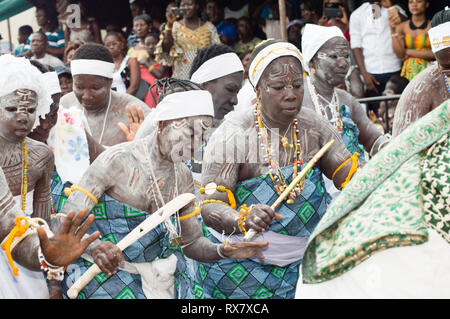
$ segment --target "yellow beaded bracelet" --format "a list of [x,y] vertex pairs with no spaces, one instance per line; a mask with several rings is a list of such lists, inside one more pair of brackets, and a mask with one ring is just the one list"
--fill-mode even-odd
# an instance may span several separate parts
[[76,185],[73,185],[69,188],[65,188],[64,193],[65,191],[66,196],[68,196],[74,191],[80,191],[90,198],[96,205],[98,202],[97,198],[85,189]]

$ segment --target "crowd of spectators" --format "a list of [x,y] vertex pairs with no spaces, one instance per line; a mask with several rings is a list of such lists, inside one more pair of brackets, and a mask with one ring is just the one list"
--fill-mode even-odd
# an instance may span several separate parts
[[[66,78],[70,67],[71,57],[78,47],[85,43],[99,43],[105,45],[113,55],[116,68],[113,86],[115,90],[131,94],[146,102],[151,107],[156,107],[149,88],[159,79],[169,76],[186,79],[197,51],[202,48],[220,42],[230,46],[241,58],[245,67],[252,51],[260,42],[270,38],[281,38],[279,0],[251,1],[191,0],[171,1],[129,0],[129,12],[132,19],[127,27],[102,23],[101,16],[96,18],[89,12],[85,1],[56,0],[56,6],[41,6],[36,8],[36,19],[39,29],[35,30],[26,25],[19,28],[18,40],[20,44],[14,51],[15,56],[26,56],[51,66],[64,66]],[[390,81],[397,88],[404,88],[407,83],[434,60],[427,32],[430,27],[430,17],[434,12],[430,8],[430,0],[383,0],[379,1],[337,0],[286,0],[286,14],[287,40],[301,49],[302,30],[307,23],[340,27],[351,48],[351,66],[342,87],[358,98],[386,95],[386,86]],[[385,127],[383,114],[386,104],[370,103],[367,111],[373,121],[378,121],[381,127]],[[77,24],[71,23],[69,11],[73,4],[78,5],[79,18]]]

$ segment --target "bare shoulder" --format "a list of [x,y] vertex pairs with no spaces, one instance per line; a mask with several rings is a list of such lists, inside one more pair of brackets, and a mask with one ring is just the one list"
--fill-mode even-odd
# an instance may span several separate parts
[[357,103],[358,103],[356,98],[352,95],[343,89],[335,88],[335,90],[337,93],[339,101],[341,105],[344,104],[350,107],[351,107]]
[[54,157],[53,153],[48,145],[45,144],[30,138],[25,138],[27,150],[30,159],[34,162],[41,163],[41,162],[46,163],[53,163],[54,161]]
[[149,114],[151,110],[148,105],[144,103],[144,102],[130,94],[112,91],[112,99],[113,107],[117,110],[123,111],[126,117],[125,111],[125,107],[134,105],[138,108],[141,108],[145,116]]

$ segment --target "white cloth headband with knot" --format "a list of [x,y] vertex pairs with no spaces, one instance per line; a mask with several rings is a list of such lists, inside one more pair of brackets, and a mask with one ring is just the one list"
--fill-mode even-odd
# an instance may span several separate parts
[[433,28],[430,28],[428,32],[431,44],[431,48],[433,53],[440,51],[449,47],[450,47],[450,21],[445,23],[444,23],[437,26]]
[[71,68],[72,76],[81,75],[92,75],[101,76],[109,79],[113,79],[114,67],[114,63],[98,60],[84,59],[71,60]]
[[195,71],[191,77],[191,81],[196,83],[201,84],[214,80],[227,75],[242,71],[243,73],[244,69],[241,61],[236,53],[225,53],[210,59],[205,62]]
[[214,117],[214,108],[212,96],[208,91],[204,90],[191,90],[193,91],[178,92],[168,95],[159,103],[151,114],[152,118],[156,122],[178,119],[189,117],[205,115]]
[[309,68],[307,66],[304,62],[304,58],[298,48],[294,45],[290,43],[286,42],[277,42],[268,46],[259,52],[253,60],[249,68],[249,80],[255,89],[264,71],[272,61],[278,58],[285,56],[292,56],[298,59],[301,63],[304,71],[309,72]]
[[336,37],[340,37],[345,39],[345,37],[341,30],[337,26],[328,27],[320,26],[312,24],[306,24],[302,36],[302,49],[304,58],[306,64],[308,64],[320,48],[329,40]]

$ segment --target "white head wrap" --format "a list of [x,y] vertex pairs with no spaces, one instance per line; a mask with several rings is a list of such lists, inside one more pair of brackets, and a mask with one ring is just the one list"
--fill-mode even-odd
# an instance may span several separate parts
[[434,53],[447,48],[450,47],[450,20],[449,22],[443,23],[435,27],[429,29],[428,33],[430,39],[432,52]]
[[303,68],[307,73],[309,69],[304,62],[304,59],[301,53],[296,46],[290,43],[286,42],[277,42],[270,45],[261,50],[253,60],[249,68],[249,80],[255,89],[264,71],[271,62],[276,59],[280,57],[287,56],[292,56],[296,58],[301,62]]
[[57,72],[48,72],[43,74],[42,73],[43,80],[46,85],[48,89],[48,91],[51,95],[63,92],[61,90],[58,74],[57,76]]
[[45,118],[46,114],[50,112],[50,106],[53,102],[51,95],[40,71],[30,63],[28,59],[24,58],[15,57],[9,54],[0,56],[0,97],[11,93],[18,89],[26,89],[34,91],[37,95],[36,119],[32,129],[36,128],[39,124],[39,118]]
[[156,107],[154,114],[154,120],[157,122],[177,119],[203,115],[208,115],[214,117],[214,108],[212,96],[207,90],[192,90],[191,91],[177,92],[166,96]]
[[81,75],[93,75],[100,76],[111,79],[113,78],[114,68],[114,63],[99,60],[87,59],[77,59],[71,61],[71,70],[72,76]]
[[193,90],[192,91],[178,92],[167,95],[145,119],[136,134],[135,140],[144,138],[156,130],[158,122],[162,121],[178,119],[195,116],[206,115],[214,117],[214,108],[212,96],[207,90]]
[[227,75],[242,71],[243,73],[244,69],[241,61],[236,53],[231,52],[219,55],[204,62],[193,74],[190,80],[193,82],[201,84],[214,80]]
[[345,39],[345,36],[339,28],[335,26],[329,27],[320,26],[313,24],[306,24],[303,31],[302,40],[302,49],[304,58],[306,64],[308,64],[320,48],[329,40],[335,37],[341,37]]

